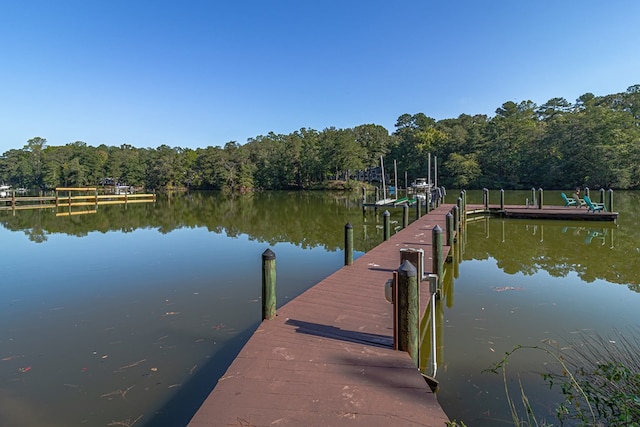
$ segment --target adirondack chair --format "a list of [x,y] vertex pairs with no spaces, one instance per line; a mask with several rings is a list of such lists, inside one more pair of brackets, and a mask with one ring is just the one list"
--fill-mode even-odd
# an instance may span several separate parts
[[595,203],[590,200],[589,196],[585,195],[584,198],[585,203],[588,207],[588,212],[591,211],[595,212],[600,211],[607,211],[606,207],[604,203]]
[[578,202],[573,198],[567,197],[567,195],[563,192],[562,191],[561,195],[565,203],[565,206],[578,206]]

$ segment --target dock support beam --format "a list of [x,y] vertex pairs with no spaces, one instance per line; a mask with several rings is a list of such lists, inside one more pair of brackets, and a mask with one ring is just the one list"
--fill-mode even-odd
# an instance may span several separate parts
[[399,351],[407,351],[417,367],[419,363],[419,295],[417,275],[417,270],[410,261],[405,260],[398,270],[397,305],[397,316],[398,334],[397,341]]
[[345,254],[344,265],[353,265],[353,227],[349,222],[345,226]]
[[276,272],[275,253],[270,249],[266,249],[262,255],[262,320],[270,320],[276,317]]
[[614,211],[613,198],[613,189],[609,189],[608,192],[608,206],[609,212],[613,212]]

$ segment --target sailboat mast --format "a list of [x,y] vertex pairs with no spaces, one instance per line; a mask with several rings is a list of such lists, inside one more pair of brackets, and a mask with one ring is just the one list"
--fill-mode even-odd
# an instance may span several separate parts
[[381,156],[380,155],[381,173],[382,177],[383,195],[383,200],[386,200],[386,191],[385,174],[384,170],[383,157]]

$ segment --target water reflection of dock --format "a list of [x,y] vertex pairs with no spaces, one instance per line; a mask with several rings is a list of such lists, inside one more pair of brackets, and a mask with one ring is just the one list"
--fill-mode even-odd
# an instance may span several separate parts
[[94,187],[60,187],[55,189],[55,194],[47,196],[17,196],[14,191],[11,196],[0,199],[0,210],[14,210],[68,208],[69,212],[58,212],[59,216],[95,213],[95,209],[88,209],[73,211],[69,209],[80,207],[97,207],[101,205],[126,204],[133,203],[147,203],[156,201],[156,197],[155,193],[136,193],[122,192],[119,194],[99,194],[98,189]]

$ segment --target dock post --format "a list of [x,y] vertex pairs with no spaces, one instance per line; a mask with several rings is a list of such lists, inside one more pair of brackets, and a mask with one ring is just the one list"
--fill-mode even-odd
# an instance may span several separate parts
[[270,320],[276,317],[276,278],[275,253],[270,249],[266,249],[262,255],[262,320]]
[[390,213],[387,209],[383,214],[383,237],[384,241],[385,241],[389,240],[390,236]]
[[454,227],[454,222],[453,215],[450,211],[446,216],[446,223],[447,241],[447,245],[451,247],[453,247]]
[[542,209],[543,207],[543,190],[544,189],[540,188],[538,190],[538,209]]
[[407,228],[407,227],[409,224],[409,207],[407,203],[404,203],[403,206],[403,229]]
[[349,222],[345,226],[345,256],[344,265],[353,265],[353,227]]
[[416,201],[416,220],[420,219],[421,215],[421,204],[420,199],[417,198]]
[[531,201],[530,205],[534,206],[538,206],[537,205],[536,191],[534,187],[533,186],[531,189]]
[[605,203],[605,190],[604,188],[600,188],[599,193],[600,191],[600,203]]
[[485,210],[488,210],[489,206],[489,191],[487,188],[483,188],[483,202]]
[[407,351],[417,367],[419,360],[419,296],[417,276],[417,271],[414,265],[410,261],[405,260],[398,270],[397,303],[397,315],[398,335],[397,342],[399,351]]
[[613,212],[614,211],[613,200],[613,189],[609,189],[608,192],[608,206],[609,212]]
[[501,189],[500,192],[500,207],[501,211],[504,211],[505,201],[505,194],[504,189]]
[[454,228],[455,231],[459,230],[460,220],[460,210],[458,206],[459,205],[454,205],[453,208]]
[[590,192],[589,187],[585,186],[584,189],[584,194],[589,197],[591,197],[590,194]]
[[443,270],[444,266],[443,259],[443,231],[439,225],[436,225],[432,230],[432,273],[437,274],[440,281],[443,276]]

